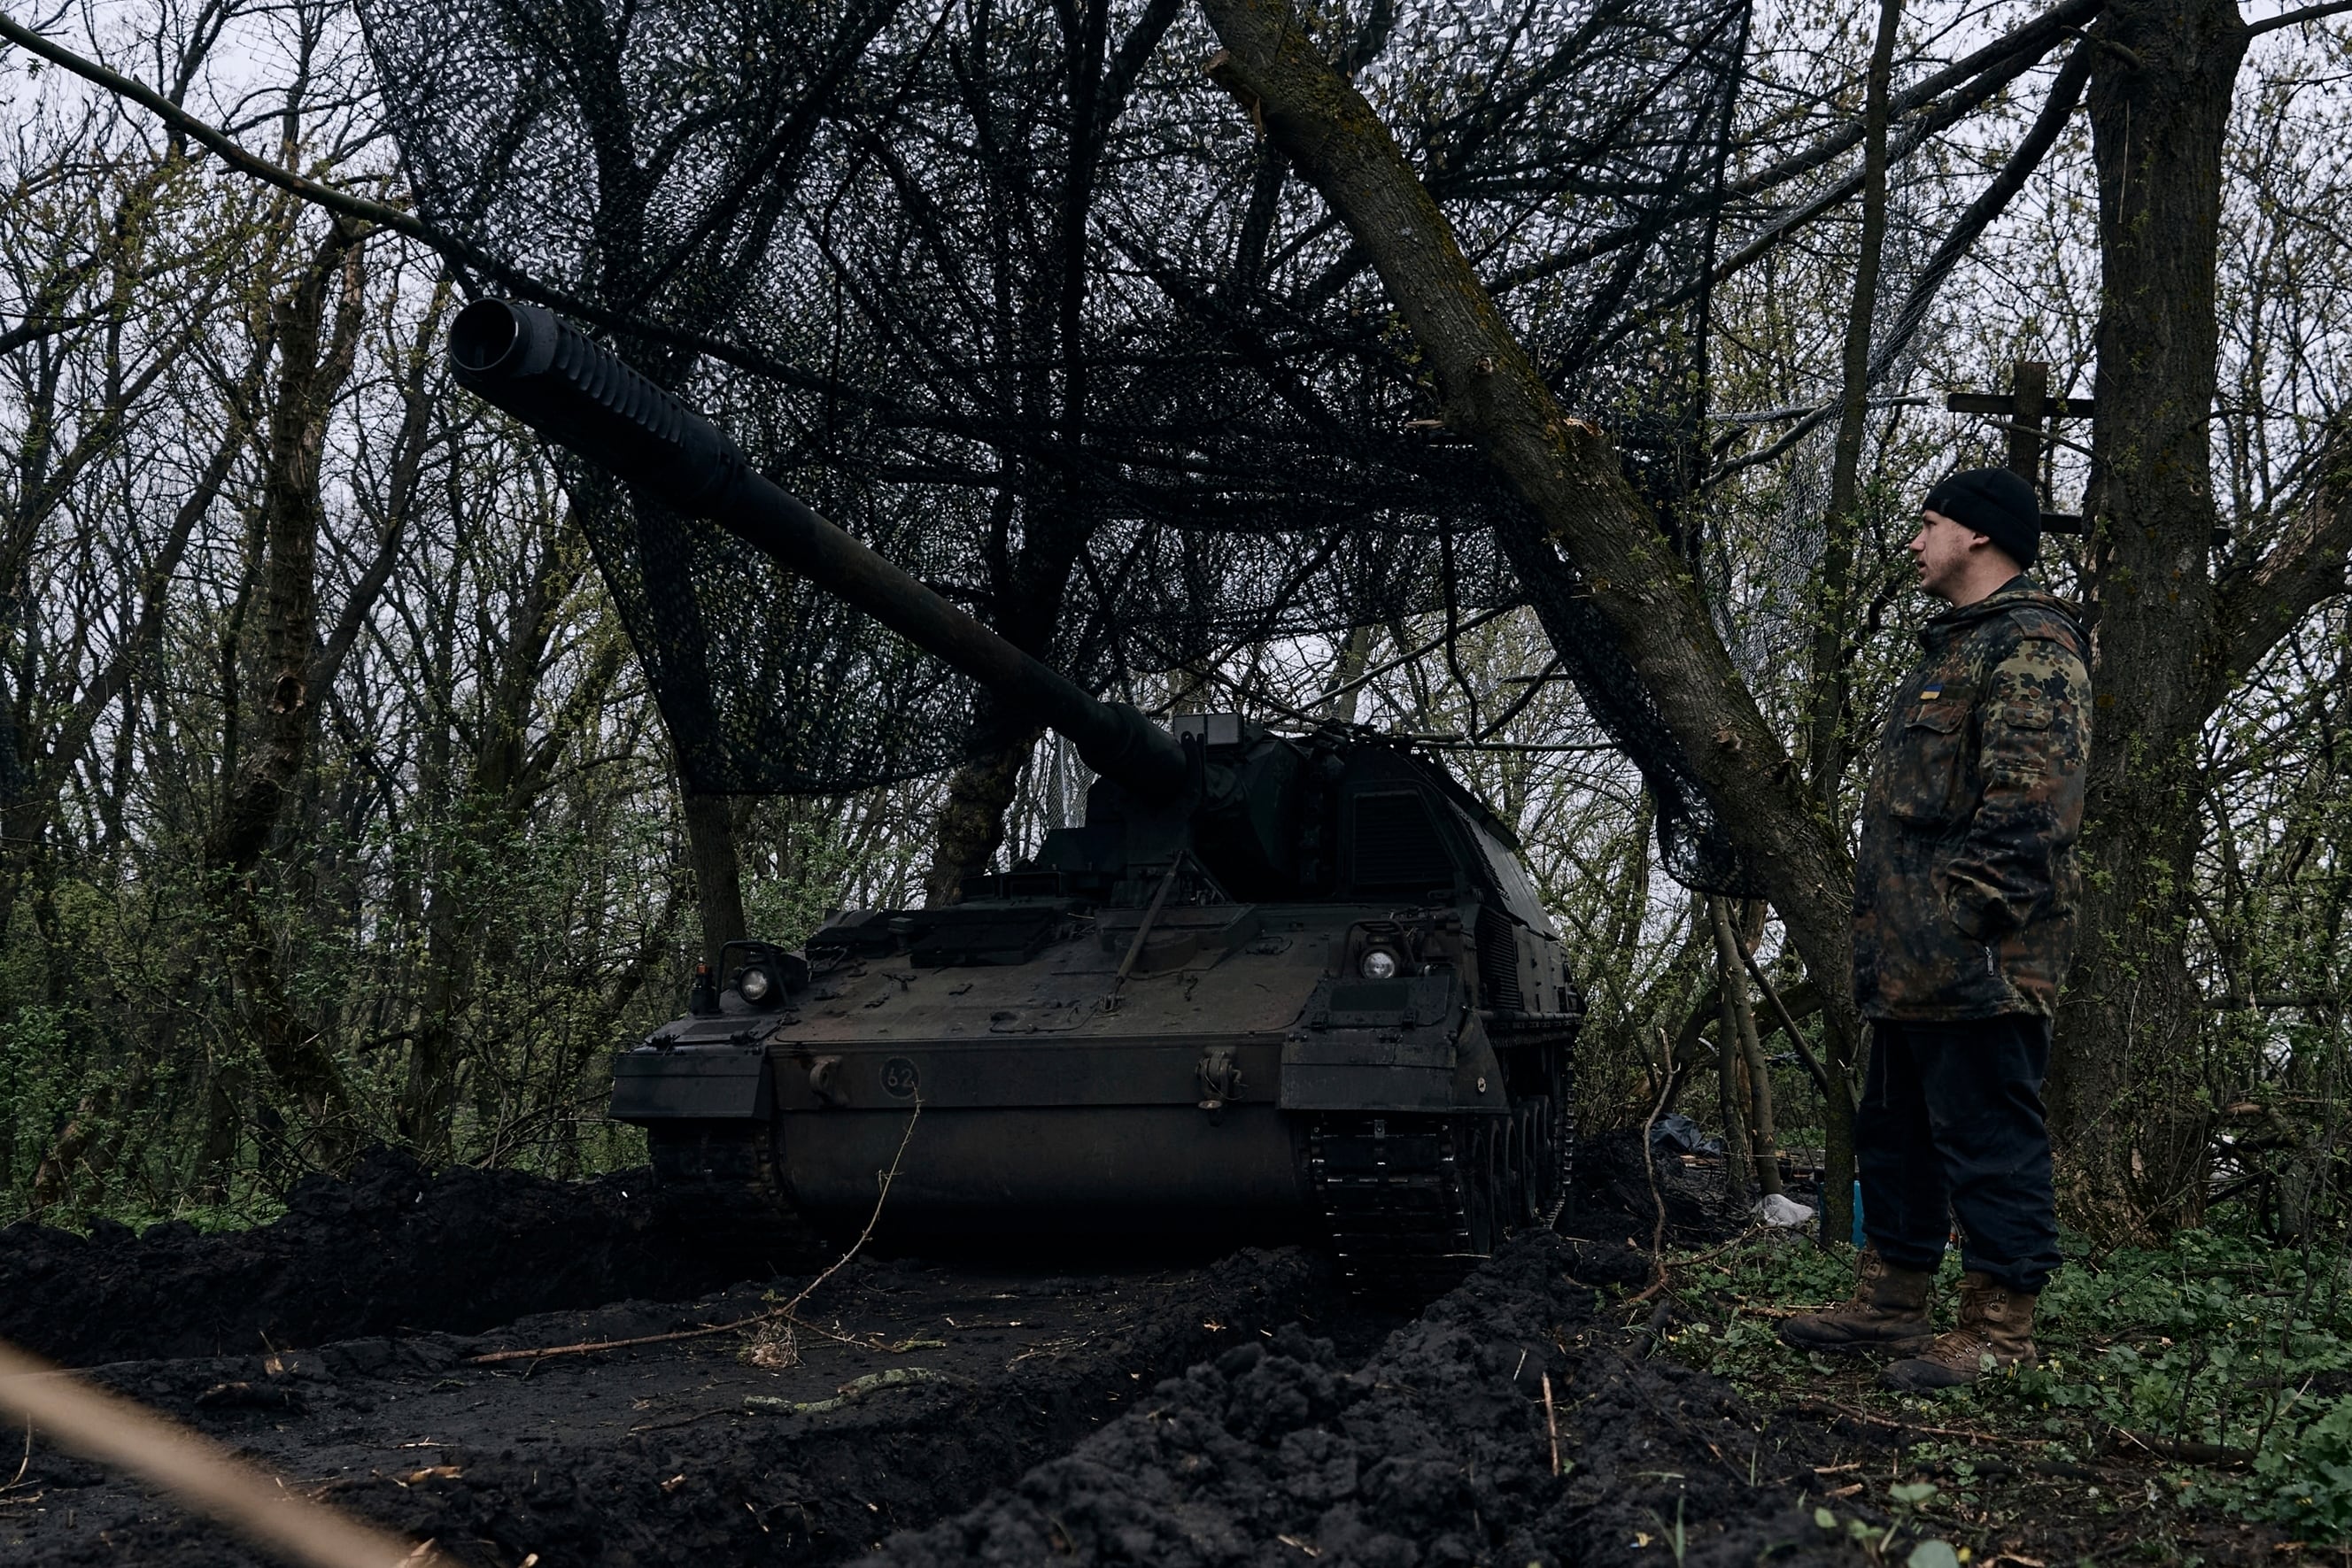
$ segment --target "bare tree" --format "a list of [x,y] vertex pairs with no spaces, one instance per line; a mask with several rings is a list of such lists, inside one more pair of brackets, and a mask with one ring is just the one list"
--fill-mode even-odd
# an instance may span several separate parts
[[2070,1200],[2083,1220],[2110,1231],[2194,1215],[2201,1200],[2207,1123],[2179,1089],[2197,1059],[2194,1038],[2202,1016],[2185,956],[2200,825],[2194,791],[2184,790],[2201,729],[2249,670],[2318,603],[2343,591],[2352,532],[2343,473],[2352,462],[2352,438],[2340,428],[2320,454],[2306,506],[2263,556],[2216,573],[2210,544],[2221,520],[2212,476],[2210,424],[2218,386],[2217,298],[2225,137],[2250,34],[2232,0],[2116,0],[2101,17],[2089,97],[2098,171],[2102,277],[2088,583],[2095,622],[2097,726],[2084,831],[2084,931],[2053,1067],[2053,1120],[2070,1149]]

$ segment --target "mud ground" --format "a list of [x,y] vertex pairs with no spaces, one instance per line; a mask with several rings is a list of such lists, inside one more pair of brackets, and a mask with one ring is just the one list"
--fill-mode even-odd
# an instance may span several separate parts
[[[349,1183],[309,1176],[288,1195],[288,1214],[276,1223],[240,1233],[204,1237],[184,1222],[157,1225],[141,1235],[103,1220],[89,1237],[26,1224],[0,1229],[0,1336],[62,1363],[86,1365],[118,1360],[216,1355],[422,1330],[474,1332],[530,1314],[630,1298],[687,1300],[733,1282],[742,1272],[683,1244],[656,1221],[646,1171],[575,1184],[457,1166],[434,1178],[407,1156],[379,1150],[365,1155]],[[807,1255],[767,1260],[775,1271],[823,1266],[820,1257]]]
[[[1822,1472],[1896,1448],[1901,1434],[1765,1419],[1719,1381],[1652,1354],[1658,1322],[1618,1304],[1648,1281],[1649,1188],[1630,1145],[1591,1150],[1561,1233],[1523,1237],[1455,1291],[1418,1312],[1351,1295],[1311,1253],[1255,1250],[1172,1269],[1063,1260],[1059,1271],[860,1257],[817,1289],[788,1324],[772,1315],[824,1260],[785,1259],[756,1283],[716,1281],[709,1261],[667,1240],[636,1177],[572,1186],[468,1171],[429,1179],[409,1163],[380,1156],[349,1184],[311,1183],[280,1224],[240,1235],[71,1238],[23,1226],[0,1232],[0,1333],[219,1437],[296,1488],[439,1546],[464,1564],[825,1563],[872,1554],[891,1564],[1091,1563],[1324,1565],[1864,1563],[1864,1552],[1814,1522]],[[243,1564],[265,1560],[101,1468],[37,1443],[0,1497],[0,1559],[14,1563]],[[1698,1180],[1664,1170],[1672,1241],[1688,1245],[1718,1231]],[[484,1361],[503,1352],[689,1334],[593,1352]],[[1878,1547],[1879,1561],[1903,1562],[1910,1543],[1898,1534]]]

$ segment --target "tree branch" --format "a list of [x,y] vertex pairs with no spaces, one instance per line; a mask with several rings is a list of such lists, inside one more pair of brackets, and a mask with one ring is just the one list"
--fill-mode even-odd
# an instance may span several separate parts
[[322,693],[331,688],[397,565],[408,516],[430,440],[428,424],[435,403],[425,385],[430,369],[437,361],[441,324],[452,290],[446,273],[436,284],[425,319],[411,343],[400,389],[404,413],[394,441],[376,549],[352,585],[333,628],[313,657],[310,680],[311,690]]
[[1987,228],[1998,218],[2039,167],[2078,108],[2090,76],[2091,59],[2086,47],[2078,45],[2063,63],[2036,119],[2001,169],[1952,227],[1918,276],[1895,314],[1895,322],[1873,350],[1870,381],[1874,384],[1885,376],[1916,335],[1942,284]]
[[2256,666],[2278,642],[2319,603],[2347,591],[2347,558],[2352,558],[2352,415],[2339,419],[2326,437],[2316,476],[2298,517],[2284,536],[2252,570],[2226,580],[2216,592],[2215,624],[2220,630],[2220,643],[2204,674],[2203,713],[2212,713],[2233,685]]
[[257,350],[239,382],[227,394],[228,410],[218,445],[183,498],[163,544],[141,582],[139,613],[111,659],[80,695],[61,724],[39,773],[37,792],[42,811],[51,811],[67,775],[88,745],[102,713],[131,686],[134,674],[152,652],[163,626],[169,588],[196,527],[214,505],[250,432],[251,403],[262,386],[268,350],[266,342]]
[[2250,38],[2273,30],[2319,20],[2328,16],[2352,11],[2352,0],[2329,0],[2329,3],[2311,5],[2248,25],[2246,31]]
[[798,389],[822,391],[833,399],[885,415],[899,425],[989,438],[973,422],[927,416],[856,389],[720,339],[607,307],[556,287],[404,211],[304,177],[248,152],[226,132],[204,121],[147,86],[79,55],[0,13],[0,37],[157,115],[173,132],[205,146],[235,170],[343,218],[407,236],[523,297],[592,324],[698,354]]
[[[1990,224],[1999,217],[2048,153],[2078,106],[2089,75],[2089,53],[2080,45],[2067,57],[2035,122],[1997,175],[1946,235],[1926,267],[1921,269],[1895,315],[1893,325],[1873,347],[1866,385],[1878,385],[1916,334],[1943,283]],[[1832,401],[1801,412],[1800,423],[1766,447],[1722,464],[1705,476],[1700,488],[1711,489],[1736,474],[1775,459],[1822,424],[1840,406]]]
[[[1446,425],[1470,435],[1525,502],[1526,512],[1504,522],[1513,555],[1565,554],[1721,815],[1727,831],[1757,871],[1811,971],[1840,975],[1849,967],[1851,859],[1824,820],[1811,810],[1785,749],[1735,669],[1691,578],[1624,477],[1617,453],[1600,431],[1564,413],[1461,250],[1451,226],[1370,104],[1322,56],[1289,0],[1203,0],[1223,50],[1206,66],[1349,226],[1413,332],[1437,384]],[[1843,1037],[1860,1034],[1850,997],[1826,995],[1830,1021]]]
[[[1890,119],[1898,122],[1917,110],[1934,106],[1932,131],[1943,129],[2035,64],[2057,44],[2099,13],[2105,0],[2069,0],[1892,97]],[[1711,192],[1669,210],[1611,230],[1557,255],[1534,261],[1495,277],[1494,291],[1501,294],[1594,259],[1627,245],[1646,242],[1659,225],[1694,215],[1714,198]],[[1809,147],[1727,184],[1723,194],[1735,202],[1761,194],[1830,163],[1862,141],[1865,131],[1859,119],[1851,119],[1844,126]],[[1860,188],[1859,175],[1841,183],[1829,202],[1808,205],[1804,217],[1841,203]],[[1905,148],[1893,155],[1897,162],[1917,145],[1906,131]],[[1948,93],[1957,94],[1950,104],[1937,104]]]

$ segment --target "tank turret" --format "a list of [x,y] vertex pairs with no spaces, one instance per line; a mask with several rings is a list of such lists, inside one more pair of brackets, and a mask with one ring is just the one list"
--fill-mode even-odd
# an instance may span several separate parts
[[450,353],[460,383],[683,514],[706,517],[984,685],[1001,704],[1065,735],[1097,775],[1083,823],[1049,831],[1034,862],[967,881],[961,902],[941,909],[845,912],[793,952],[759,942],[730,945],[726,975],[698,981],[685,1015],[615,1058],[613,1115],[646,1125],[656,1169],[682,1222],[756,1243],[761,1226],[793,1216],[840,1232],[863,1225],[916,1107],[922,1111],[880,1219],[885,1234],[926,1246],[984,1237],[1303,1237],[1329,1244],[1360,1281],[1418,1288],[1444,1284],[1512,1226],[1548,1222],[1559,1204],[1566,1162],[1569,1057],[1582,1006],[1509,831],[1437,765],[1402,747],[1334,726],[1282,735],[1229,714],[1181,715],[1164,729],[1131,706],[1103,701],[974,620],[761,476],[714,424],[544,308],[483,299],[457,318]]

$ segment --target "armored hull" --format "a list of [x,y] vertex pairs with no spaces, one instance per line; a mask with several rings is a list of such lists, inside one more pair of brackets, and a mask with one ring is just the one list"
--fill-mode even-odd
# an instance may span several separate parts
[[[857,913],[833,920],[797,955],[749,946],[714,1000],[616,1060],[614,1114],[647,1125],[665,1181],[698,1218],[791,1211],[839,1236],[877,1219],[883,1237],[922,1248],[1016,1238],[1153,1241],[1300,1239],[1329,1246],[1367,1283],[1443,1284],[1512,1228],[1544,1220],[1556,1208],[1570,1139],[1564,1107],[1580,1000],[1500,830],[1429,764],[1397,749],[1337,737],[1281,738],[1234,724],[1241,752],[1295,751],[1306,776],[1338,776],[1313,808],[1326,822],[1286,824],[1294,846],[1340,842],[1322,899],[1239,901],[1224,894],[1184,812],[1182,849],[1139,877],[1101,867],[1108,851],[1170,825],[1101,785],[1088,826],[1049,837],[1039,868],[974,880],[964,902],[943,909]],[[876,1176],[896,1169],[885,1201]]]

